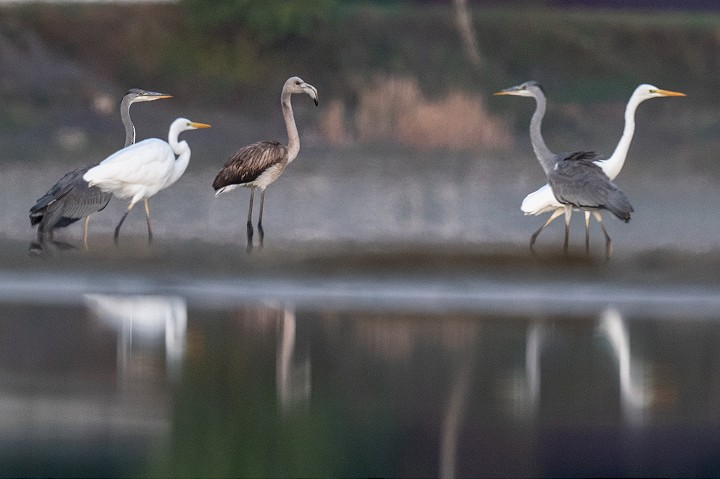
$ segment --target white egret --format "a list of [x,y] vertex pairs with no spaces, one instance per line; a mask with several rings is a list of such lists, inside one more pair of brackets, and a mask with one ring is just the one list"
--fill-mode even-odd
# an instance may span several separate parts
[[[106,193],[95,187],[90,187],[82,177],[92,166],[86,166],[72,171],[63,176],[30,210],[31,226],[38,225],[38,238],[39,242],[46,233],[51,240],[53,229],[65,227],[79,220],[84,218],[83,235],[84,247],[89,247],[87,243],[89,216],[104,209],[112,197],[112,193]],[[130,116],[130,106],[134,103],[169,98],[173,97],[170,95],[133,88],[124,95],[120,107],[121,118],[126,132],[125,146],[135,143],[135,129]]]
[[219,172],[214,180],[212,185],[216,192],[216,196],[224,192],[230,191],[240,186],[247,187],[251,189],[247,223],[247,231],[248,249],[252,248],[252,238],[253,234],[252,217],[253,200],[255,189],[260,189],[261,197],[258,225],[261,247],[263,242],[264,234],[262,222],[265,189],[280,176],[288,164],[296,158],[300,149],[300,144],[298,132],[294,118],[291,100],[291,94],[307,93],[312,99],[317,107],[318,101],[318,94],[316,88],[297,77],[291,77],[284,84],[281,95],[281,105],[288,135],[288,146],[283,145],[275,141],[263,141],[254,143],[241,148],[230,158]]
[[[635,89],[628,102],[625,111],[625,125],[621,138],[612,155],[606,159],[599,157],[594,161],[607,176],[611,182],[622,170],[635,130],[635,112],[640,103],[648,99],[666,96],[686,96],[682,93],[660,89],[652,85],[642,84]],[[536,109],[530,124],[530,135],[535,153],[547,176],[549,171],[559,159],[567,158],[568,154],[553,154],[546,146],[541,133],[541,125],[546,107],[546,100],[541,87],[537,82],[532,81],[494,93],[498,95],[511,95],[533,97],[536,101]],[[567,210],[563,204],[558,201],[548,183],[525,197],[520,208],[527,215],[538,215],[548,212],[552,213],[546,221],[531,237],[530,248],[532,249],[535,241],[544,228],[565,211],[565,217],[566,237],[568,233],[571,210]],[[606,240],[606,252],[609,256],[612,251],[611,240],[603,224],[601,212],[596,209],[585,210],[586,244],[586,252],[589,248],[589,220],[591,212],[600,225]]]
[[148,241],[152,242],[152,235],[148,199],[152,196],[176,182],[186,170],[191,156],[190,148],[186,141],[178,141],[178,137],[181,132],[200,128],[210,128],[208,124],[193,122],[184,118],[178,118],[170,125],[167,142],[156,138],[147,139],[118,151],[85,173],[83,178],[91,186],[96,186],[105,192],[110,192],[122,199],[131,198],[128,208],[115,229],[114,239],[117,244],[120,229],[129,212],[138,201],[143,200],[148,230]]

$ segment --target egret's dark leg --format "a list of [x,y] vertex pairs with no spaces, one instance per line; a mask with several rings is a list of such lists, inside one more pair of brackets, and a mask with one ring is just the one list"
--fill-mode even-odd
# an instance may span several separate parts
[[534,244],[537,238],[542,231],[553,221],[559,216],[563,213],[564,209],[563,208],[559,208],[554,210],[550,217],[546,221],[531,237],[530,246],[530,250],[533,251]]
[[585,222],[585,243],[586,255],[589,255],[590,242],[589,233],[589,228],[590,216],[591,212],[590,211],[586,211],[584,212]]
[[258,225],[259,237],[259,245],[262,250],[264,239],[264,232],[262,224],[264,201],[265,190],[261,188],[261,201],[260,205]]
[[83,225],[83,241],[84,247],[87,251],[88,247],[88,233],[89,215],[84,218]]
[[114,236],[114,241],[115,245],[118,245],[118,242],[120,229],[130,211],[134,205],[135,204],[131,203],[118,224],[115,229]]
[[593,215],[601,227],[601,228],[606,240],[606,258],[610,258],[613,252],[612,242],[605,228],[601,213],[600,211],[593,211]]
[[247,246],[249,252],[252,248],[252,240],[254,231],[252,224],[252,214],[254,195],[255,188],[251,188],[251,192],[249,204],[247,223],[246,222],[247,232]]
[[153,236],[151,228],[150,216],[148,199],[144,197],[144,205],[146,217],[147,226],[148,230],[148,243],[152,243]]
[[568,254],[569,234],[570,221],[572,212],[572,205],[565,205],[564,209],[565,217],[565,232],[563,248],[563,253],[567,255]]

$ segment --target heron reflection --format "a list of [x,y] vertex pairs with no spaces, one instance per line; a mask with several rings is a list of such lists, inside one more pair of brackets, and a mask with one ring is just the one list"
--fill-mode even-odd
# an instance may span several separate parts
[[130,379],[138,376],[144,377],[152,373],[148,365],[148,357],[156,357],[158,350],[164,350],[164,373],[171,380],[176,380],[181,372],[186,348],[187,308],[184,298],[172,296],[87,294],[83,297],[87,306],[100,322],[112,326],[117,332],[117,357],[119,377],[123,385]]

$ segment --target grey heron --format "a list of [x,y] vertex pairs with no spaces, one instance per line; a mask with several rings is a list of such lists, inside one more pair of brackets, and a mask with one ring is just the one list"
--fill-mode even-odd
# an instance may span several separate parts
[[216,176],[212,184],[217,196],[241,186],[251,188],[247,224],[247,233],[248,249],[252,248],[253,227],[252,218],[253,200],[255,189],[260,189],[261,194],[258,227],[261,248],[263,243],[264,233],[262,226],[262,220],[265,189],[279,177],[287,166],[297,157],[300,149],[300,142],[291,102],[292,94],[307,93],[312,99],[317,107],[318,101],[318,93],[316,88],[297,77],[291,77],[284,84],[281,95],[281,106],[288,136],[288,146],[275,141],[261,141],[243,147],[230,158]]
[[[564,253],[568,252],[570,214],[573,208],[589,211],[596,212],[606,209],[625,222],[629,221],[633,208],[624,194],[608,177],[597,163],[598,157],[594,152],[587,152],[581,151],[573,153],[558,161],[548,175],[548,182],[557,201],[563,205],[566,219],[565,235],[563,249]],[[606,233],[607,243],[611,242]]]
[[118,151],[87,171],[82,177],[91,186],[97,186],[104,192],[113,194],[122,199],[130,198],[129,206],[115,229],[114,240],[117,245],[120,229],[128,214],[135,204],[143,199],[144,203],[148,232],[148,242],[152,241],[149,207],[147,199],[176,182],[186,170],[191,156],[190,148],[186,141],[178,141],[178,137],[181,132],[200,128],[210,128],[208,124],[193,122],[184,118],[178,118],[170,125],[167,142],[156,138],[147,139]]
[[[635,112],[640,103],[651,98],[667,96],[686,96],[682,93],[660,89],[652,85],[642,84],[635,89],[628,102],[625,111],[625,125],[621,138],[612,155],[606,159],[599,157],[595,160],[598,165],[611,181],[619,174],[624,164],[635,129]],[[567,154],[554,154],[547,147],[542,137],[541,128],[542,121],[546,108],[546,99],[542,89],[536,81],[530,81],[522,84],[499,91],[494,95],[511,95],[533,97],[536,101],[536,109],[531,120],[530,129],[531,142],[536,155],[547,176],[549,170],[558,160],[565,158]],[[530,246],[531,250],[540,232],[565,211],[565,206],[559,203],[548,184],[526,196],[521,205],[521,210],[527,215],[537,215],[547,212],[552,212],[550,216],[546,221],[531,237]],[[610,255],[612,250],[611,241],[603,222],[601,212],[597,210],[585,210],[586,253],[589,249],[589,219],[591,213],[597,220],[605,236],[606,242],[606,254]],[[569,228],[569,217],[566,215],[566,229]]]
[[[40,198],[30,210],[31,226],[38,225],[38,241],[46,234],[52,239],[53,229],[65,227],[79,220],[84,218],[83,237],[84,247],[88,247],[87,241],[89,216],[104,209],[112,198],[112,194],[103,192],[98,187],[90,187],[81,177],[93,166],[86,166],[69,172],[60,179],[45,195]],[[123,96],[120,107],[121,119],[125,128],[125,147],[135,143],[135,129],[130,116],[130,106],[134,103],[169,98],[173,97],[166,94],[133,88]]]

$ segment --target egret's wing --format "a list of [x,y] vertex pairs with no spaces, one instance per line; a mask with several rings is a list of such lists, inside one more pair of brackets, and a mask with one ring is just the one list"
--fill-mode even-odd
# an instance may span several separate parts
[[113,190],[123,184],[154,185],[165,180],[171,172],[176,157],[169,144],[159,139],[148,139],[122,149],[105,159],[98,165],[87,171],[83,178],[92,185],[96,185],[105,191]]
[[527,215],[538,215],[555,209],[562,206],[562,205],[556,198],[549,184],[545,184],[544,186],[526,196],[521,205],[521,210]]

